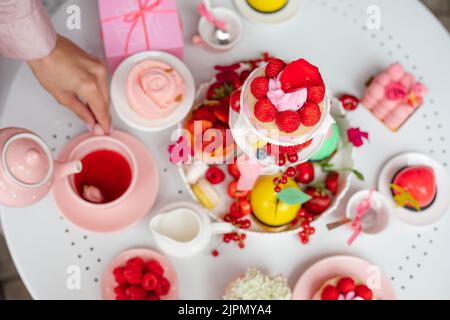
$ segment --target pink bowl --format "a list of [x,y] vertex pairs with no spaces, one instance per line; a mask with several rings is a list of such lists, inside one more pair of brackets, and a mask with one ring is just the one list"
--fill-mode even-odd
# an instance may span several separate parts
[[176,271],[172,264],[164,256],[157,252],[149,249],[131,249],[121,253],[112,260],[108,265],[103,274],[101,282],[101,291],[102,299],[107,300],[115,300],[115,296],[114,289],[117,285],[112,271],[117,267],[125,265],[127,260],[136,257],[141,257],[145,261],[153,259],[158,261],[164,269],[164,275],[170,283],[171,287],[169,293],[165,296],[161,297],[162,300],[174,300],[178,299],[179,291],[179,286]]
[[379,286],[374,288],[370,286],[374,294],[378,299],[387,300],[396,300],[395,290],[387,277],[376,269],[378,267],[360,258],[349,256],[335,256],[321,260],[313,265],[304,272],[298,281],[294,289],[292,300],[311,300],[314,295],[321,287],[325,282],[333,278],[343,276],[348,276],[356,278],[366,283],[372,277],[379,276],[378,282]]

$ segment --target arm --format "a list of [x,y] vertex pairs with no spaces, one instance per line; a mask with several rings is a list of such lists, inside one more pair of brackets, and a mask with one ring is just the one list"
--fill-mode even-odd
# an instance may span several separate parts
[[111,121],[109,111],[109,93],[106,68],[102,62],[88,54],[67,39],[57,35],[52,26],[49,18],[40,0],[0,0],[0,54],[10,58],[27,61],[34,74],[44,88],[61,104],[67,107],[85,122],[92,126],[98,121],[105,131],[109,132]]
[[39,59],[49,55],[51,51],[55,48],[56,40],[56,34],[52,26],[49,18],[40,1],[36,0],[0,0],[0,54],[7,57],[22,60],[30,60]]

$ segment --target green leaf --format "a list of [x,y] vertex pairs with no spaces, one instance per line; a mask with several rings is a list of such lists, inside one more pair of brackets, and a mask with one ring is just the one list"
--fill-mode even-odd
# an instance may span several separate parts
[[361,181],[364,181],[365,179],[364,175],[362,173],[357,170],[353,169],[352,171],[353,173],[356,177],[358,179]]
[[283,202],[287,204],[292,205],[302,204],[311,200],[311,197],[305,193],[295,188],[284,188],[278,195],[278,199]]

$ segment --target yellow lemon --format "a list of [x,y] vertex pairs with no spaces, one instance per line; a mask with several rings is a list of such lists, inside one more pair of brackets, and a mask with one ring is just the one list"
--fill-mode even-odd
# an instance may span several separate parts
[[254,9],[261,12],[268,13],[272,13],[278,11],[284,7],[287,4],[288,0],[247,0],[248,4]]
[[[256,184],[251,193],[251,202],[254,214],[259,221],[271,227],[278,227],[283,226],[293,221],[297,216],[297,214],[301,207],[301,204],[294,205],[290,205],[279,200],[277,194],[274,190],[275,187],[273,181],[276,176],[267,176],[259,179]],[[287,188],[293,188],[301,190],[294,180],[290,179],[286,185],[281,186],[282,189]]]

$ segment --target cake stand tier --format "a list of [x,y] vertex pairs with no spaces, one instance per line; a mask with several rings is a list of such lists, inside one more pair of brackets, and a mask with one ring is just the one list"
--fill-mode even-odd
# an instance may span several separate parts
[[[394,135],[362,107],[351,114],[352,121],[370,134],[370,142],[357,151],[355,166],[363,171],[367,181],[353,184],[350,193],[375,186],[380,171],[384,163],[395,155],[408,151],[417,151],[429,154],[448,169],[450,161],[450,147],[447,135],[450,123],[450,109],[445,106],[450,99],[448,88],[450,81],[450,43],[448,33],[418,0],[380,0],[375,3],[370,0],[305,0],[297,16],[284,24],[264,25],[244,20],[244,40],[230,52],[214,53],[192,46],[186,40],[185,61],[199,84],[211,78],[214,64],[227,64],[258,56],[264,50],[288,60],[302,55],[320,68],[332,92],[361,94],[366,80],[393,62],[398,61],[419,77],[430,89],[425,105]],[[281,235],[277,238],[249,236],[244,251],[222,245],[219,259],[212,257],[209,252],[189,260],[172,260],[180,281],[180,299],[220,299],[228,283],[252,266],[274,275],[282,273],[288,276],[291,287],[309,266],[325,257],[340,254],[358,256],[378,266],[391,279],[399,299],[441,299],[450,296],[450,258],[442,254],[450,241],[450,214],[442,219],[430,227],[415,227],[404,224],[394,218],[381,236],[361,236],[350,249],[344,242],[351,233],[344,227],[329,233],[325,230],[325,224],[335,220],[335,215],[317,222],[317,233],[308,246],[302,246],[294,235]],[[49,197],[34,206],[22,209],[1,208],[3,228],[14,261],[32,296],[37,299],[97,299],[101,297],[100,280],[109,260],[124,250],[137,247],[156,247],[147,227],[148,217],[137,225],[117,234],[101,235],[79,231],[61,217]],[[40,135],[54,148],[55,154],[73,137],[85,131],[84,125],[67,110],[59,106],[40,86],[24,64],[15,77],[3,110],[1,126],[24,126]],[[97,4],[93,1],[69,0],[52,19],[58,31],[92,53],[102,55]],[[158,133],[141,133],[127,127],[114,116],[115,126],[136,136],[146,144],[155,156],[161,176],[160,194],[153,212],[170,202],[190,199],[176,167],[170,165],[166,152],[171,130]],[[194,14],[197,1],[178,0],[185,39],[190,39],[196,32],[198,17]],[[83,13],[81,30],[70,30],[66,27],[67,5],[78,5]],[[67,285],[68,276],[79,273],[80,287]],[[373,23],[374,12],[382,13],[380,26]],[[218,0],[214,4],[232,7],[232,1]],[[406,13],[410,19],[401,19]],[[343,209],[345,198],[338,211]]]

